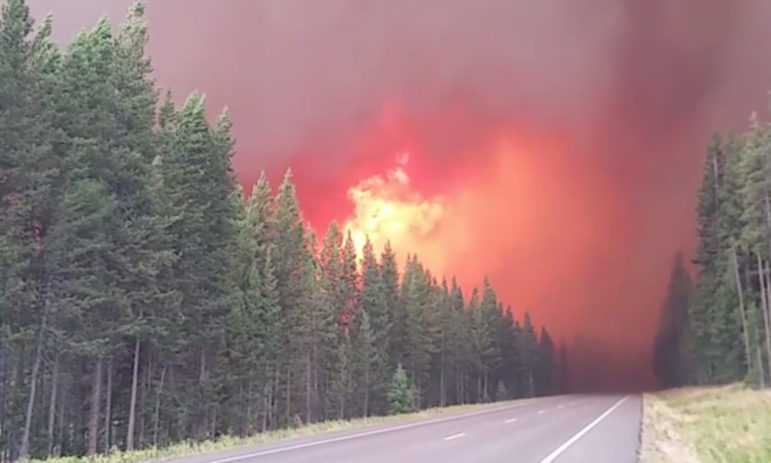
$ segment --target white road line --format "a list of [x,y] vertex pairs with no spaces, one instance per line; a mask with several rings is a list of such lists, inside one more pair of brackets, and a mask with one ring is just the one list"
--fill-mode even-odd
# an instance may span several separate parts
[[504,423],[509,424],[517,421],[517,418],[511,418],[504,421],[506,422]]
[[545,413],[547,411],[543,410],[539,410],[538,413],[538,415],[541,415]]
[[465,433],[457,433],[459,434],[454,434],[446,437],[442,440],[448,441],[464,437],[468,434]]
[[542,460],[538,463],[551,463],[573,444],[598,424],[631,396],[625,396],[614,404],[597,418],[582,429],[565,442]]
[[378,429],[321,440],[314,441],[270,449],[206,462],[207,463],[226,463],[296,450],[365,437],[417,427],[446,422],[503,411],[503,410],[519,408],[531,404],[534,399],[527,399],[518,403],[510,404],[505,406],[492,408],[469,413],[404,424],[392,427]]
[[564,406],[565,405],[561,404],[556,408],[561,409],[565,408],[564,407]]

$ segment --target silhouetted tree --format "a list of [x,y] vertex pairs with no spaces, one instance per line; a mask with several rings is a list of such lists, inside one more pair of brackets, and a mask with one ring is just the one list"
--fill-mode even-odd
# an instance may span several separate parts
[[683,374],[686,364],[685,340],[687,325],[687,315],[691,302],[692,282],[684,266],[682,253],[677,253],[673,263],[666,298],[661,307],[659,318],[659,325],[655,339],[654,352],[654,365],[656,374],[660,382],[665,386],[670,387],[682,384],[686,379]]

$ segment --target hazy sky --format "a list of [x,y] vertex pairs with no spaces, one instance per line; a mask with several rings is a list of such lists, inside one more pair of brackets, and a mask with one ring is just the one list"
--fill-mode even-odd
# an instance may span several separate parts
[[[539,1],[367,0],[151,0],[147,2],[151,36],[150,49],[159,85],[171,88],[179,101],[196,88],[206,94],[212,113],[229,106],[238,142],[237,169],[247,188],[264,168],[275,178],[290,164],[294,167],[304,209],[316,228],[324,229],[330,219],[344,220],[352,208],[345,195],[350,186],[392,164],[394,153],[405,146],[415,150],[411,169],[416,188],[426,195],[442,195],[475,203],[456,212],[476,247],[447,249],[447,260],[469,281],[487,273],[519,314],[527,308],[564,338],[595,335],[610,345],[628,369],[643,370],[673,254],[680,249],[690,252],[694,243],[693,214],[704,148],[712,131],[744,127],[753,109],[765,116],[771,80],[771,2],[731,0]],[[57,39],[65,42],[104,12],[119,20],[130,2],[125,0],[29,1],[38,17],[53,9]],[[529,146],[504,155],[489,146],[502,135]],[[496,167],[514,170],[511,175],[495,171]]]

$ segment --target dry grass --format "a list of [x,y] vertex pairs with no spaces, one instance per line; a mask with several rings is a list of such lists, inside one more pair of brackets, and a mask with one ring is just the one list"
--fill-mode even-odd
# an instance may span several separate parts
[[736,385],[722,387],[702,388],[685,388],[653,394],[646,394],[643,423],[642,462],[647,463],[691,462],[696,463],[771,463],[771,390],[759,391]]
[[158,461],[180,457],[253,445],[264,444],[294,438],[375,425],[381,425],[398,422],[403,423],[452,413],[504,406],[507,402],[501,402],[483,405],[463,405],[423,410],[418,412],[403,415],[360,418],[350,420],[330,421],[301,426],[296,428],[276,430],[245,437],[224,436],[216,439],[199,442],[182,442],[163,448],[151,448],[129,452],[118,451],[108,454],[102,454],[91,457],[78,456],[64,457],[42,460],[31,460],[30,463],[140,463],[152,461]]

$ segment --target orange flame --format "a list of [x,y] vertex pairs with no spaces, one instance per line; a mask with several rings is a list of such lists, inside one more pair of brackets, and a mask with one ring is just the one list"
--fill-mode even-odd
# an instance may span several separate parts
[[350,232],[359,257],[368,236],[376,250],[381,250],[389,240],[395,250],[414,251],[420,250],[424,241],[430,239],[444,219],[447,209],[446,205],[441,197],[424,198],[421,194],[413,190],[405,168],[409,160],[409,152],[403,152],[397,158],[397,166],[385,173],[372,176],[363,180],[348,190],[348,195],[354,206],[353,214],[344,225],[344,232]]
[[[429,160],[421,158],[420,144],[409,143],[413,152],[400,154],[390,169],[359,181],[347,191],[354,210],[342,226],[345,231],[350,232],[359,256],[368,236],[377,253],[390,240],[401,268],[408,253],[417,253],[420,260],[437,278],[455,277],[466,293],[488,276],[502,301],[512,304],[518,320],[527,309],[537,325],[545,324],[559,341],[572,343],[578,334],[619,348],[619,357],[642,358],[649,349],[647,336],[629,337],[628,330],[605,322],[609,317],[644,333],[653,332],[653,318],[643,309],[655,305],[655,294],[628,307],[624,292],[626,275],[609,270],[614,262],[602,256],[618,259],[626,245],[607,234],[628,215],[610,189],[586,164],[591,158],[579,156],[566,157],[562,140],[557,137],[537,138],[510,127],[502,127],[456,156],[465,162],[452,165],[438,164],[436,152]],[[423,187],[427,184],[439,194],[427,194]]]

